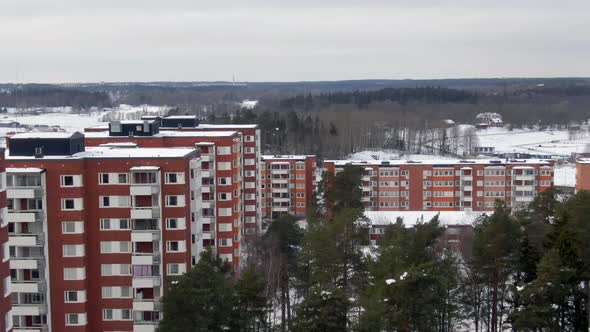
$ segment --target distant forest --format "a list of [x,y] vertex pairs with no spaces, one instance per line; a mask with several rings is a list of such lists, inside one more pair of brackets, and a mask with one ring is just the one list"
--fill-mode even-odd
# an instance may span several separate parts
[[[406,153],[438,153],[455,155],[475,144],[472,132],[461,133],[456,130],[445,131],[451,119],[454,123],[473,124],[478,113],[487,112],[499,113],[505,122],[514,127],[539,127],[556,126],[565,127],[587,121],[590,116],[590,79],[557,79],[478,79],[454,80],[377,80],[330,82],[254,83],[236,83],[220,82],[198,83],[184,82],[120,83],[66,85],[27,84],[23,85],[0,85],[0,107],[14,107],[71,106],[81,112],[93,106],[108,107],[123,104],[139,105],[143,104],[167,105],[174,109],[173,114],[196,114],[211,123],[258,123],[263,131],[264,153],[313,153],[329,158],[338,158],[357,151],[369,149],[396,149]],[[241,109],[241,102],[246,99],[259,101],[255,109]]]

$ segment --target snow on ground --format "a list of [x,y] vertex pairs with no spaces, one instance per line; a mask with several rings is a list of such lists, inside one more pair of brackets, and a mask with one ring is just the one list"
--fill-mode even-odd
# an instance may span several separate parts
[[[103,124],[105,119],[114,119],[125,120],[138,119],[143,115],[165,115],[169,108],[165,106],[142,105],[136,106],[122,104],[117,107],[100,109],[96,108],[92,108],[86,113],[81,113],[73,112],[71,107],[57,107],[37,109],[30,109],[26,111],[36,111],[38,114],[28,113],[21,113],[13,108],[8,108],[8,113],[0,115],[0,119],[5,121],[9,120],[18,122],[22,125],[31,126],[59,126],[62,130],[67,132],[82,131],[87,127]],[[0,134],[5,134],[9,132],[19,132],[30,131],[26,128],[0,128]],[[34,131],[40,129],[31,128]]]
[[575,166],[570,164],[563,165],[559,165],[554,168],[554,186],[571,187],[575,187],[576,181],[575,174],[576,174],[575,170]]
[[349,155],[348,159],[355,160],[393,160],[397,159],[410,160],[416,160],[449,159],[456,159],[442,156],[426,155],[406,154],[400,154],[400,152],[395,150],[388,150],[368,151],[369,150],[355,153]]
[[578,153],[585,152],[590,144],[590,136],[588,132],[582,131],[581,137],[569,141],[569,134],[567,130],[551,130],[549,129],[541,131],[537,129],[515,129],[511,131],[504,127],[493,127],[482,130],[477,130],[476,134],[478,138],[478,146],[487,147],[495,147],[496,153],[506,153],[513,152],[537,154],[545,154],[566,157],[570,157],[572,153]]
[[258,104],[258,100],[243,100],[240,106],[244,109],[252,109]]

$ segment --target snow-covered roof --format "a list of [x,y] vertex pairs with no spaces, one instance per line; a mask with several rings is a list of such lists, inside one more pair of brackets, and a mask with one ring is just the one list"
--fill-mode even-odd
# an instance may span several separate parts
[[234,128],[247,129],[254,129],[258,127],[258,125],[256,124],[198,124],[200,125],[196,128],[211,128],[230,129]]
[[196,152],[196,150],[192,148],[143,148],[103,147],[87,147],[85,151],[70,155],[46,155],[41,158],[35,158],[35,156],[11,156],[6,152],[6,160],[22,160],[24,159],[41,160],[83,159],[86,158],[96,159],[121,158],[181,158]]
[[371,225],[376,226],[384,226],[395,223],[398,218],[402,218],[405,226],[410,227],[422,222],[428,222],[437,215],[439,216],[439,221],[441,225],[451,226],[452,225],[472,225],[481,216],[485,214],[491,214],[491,212],[473,211],[365,211],[365,215],[369,220]]
[[101,147],[127,147],[125,148],[133,147],[137,147],[137,143],[133,142],[113,142],[109,143],[106,143],[98,145]]
[[40,168],[29,167],[21,168],[12,168],[8,167],[10,168],[6,168],[6,172],[9,173],[40,173],[44,171],[44,169]]
[[262,160],[304,160],[311,157],[315,157],[315,155],[262,155]]
[[130,171],[157,171],[161,168],[158,166],[134,166],[130,168]]
[[576,162],[582,164],[586,164],[590,163],[590,158],[580,158],[576,160]]
[[172,116],[165,116],[164,119],[195,119],[199,117],[196,115],[174,115]]
[[501,165],[516,165],[529,164],[533,165],[540,164],[550,164],[550,160],[540,159],[512,159],[508,160],[502,159],[489,159],[449,160],[442,159],[436,160],[408,160],[396,159],[394,160],[326,160],[325,163],[334,163],[335,166],[343,166],[348,164],[352,164],[362,166],[390,166],[413,165],[419,164],[420,165],[445,166],[466,165],[471,164],[496,166]]
[[37,139],[41,138],[46,139],[64,139],[71,138],[75,133],[53,132],[29,132],[25,133],[18,133],[12,136],[11,135],[11,139]]
[[[133,136],[134,139],[138,138],[143,140],[143,138],[148,139],[154,137],[230,137],[236,135],[238,131],[175,131],[171,131],[165,130],[151,136]],[[84,132],[85,137],[90,138],[105,138],[109,137],[120,138],[125,136],[110,136],[108,131],[103,131],[99,132]]]

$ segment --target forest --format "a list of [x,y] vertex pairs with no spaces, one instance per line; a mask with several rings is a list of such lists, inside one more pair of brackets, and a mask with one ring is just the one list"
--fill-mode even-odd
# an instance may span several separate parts
[[473,225],[472,236],[464,238],[466,250],[456,251],[443,239],[446,229],[436,218],[406,228],[403,220],[392,220],[375,247],[368,244],[369,225],[363,216],[360,185],[364,169],[348,165],[341,173],[327,175],[319,187],[320,200],[312,199],[305,224],[298,223],[293,217],[286,216],[273,221],[260,239],[249,244],[246,262],[240,273],[232,273],[229,265],[207,250],[192,270],[168,283],[163,302],[163,317],[158,332],[195,331],[489,331],[584,331],[588,329],[588,307],[590,292],[590,192],[583,191],[561,202],[553,189],[542,193],[528,207],[518,211],[511,211],[498,201],[494,212],[483,216]]

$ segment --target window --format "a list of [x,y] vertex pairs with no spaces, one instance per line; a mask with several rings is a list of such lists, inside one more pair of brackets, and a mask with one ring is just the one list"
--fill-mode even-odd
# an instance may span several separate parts
[[184,207],[185,205],[185,196],[183,195],[166,195],[166,207]]
[[231,247],[233,244],[232,238],[220,238],[219,241],[219,246],[222,247]]
[[86,325],[86,313],[67,313],[65,316],[65,325],[68,326],[75,326]]
[[255,165],[255,159],[244,159],[244,165],[247,166],[251,166]]
[[132,319],[131,310],[132,309],[103,309],[103,321],[127,320],[131,320]]
[[233,215],[232,214],[232,209],[230,208],[218,208],[218,216],[224,217]]
[[221,185],[230,185],[231,183],[231,178],[229,177],[222,177],[218,178],[218,184]]
[[218,226],[218,231],[223,232],[227,232],[232,231],[233,225],[230,223],[219,223]]
[[129,219],[114,219],[102,218],[104,219],[100,219],[100,230],[104,231],[107,230],[127,230],[131,229]]
[[77,268],[64,268],[64,280],[84,280],[86,276],[85,273],[85,268],[81,267]]
[[223,147],[217,147],[217,154],[220,155],[227,155],[231,154],[231,147],[225,146]]
[[99,196],[99,206],[102,208],[107,208],[130,207],[131,205],[131,197],[129,196]]
[[231,200],[231,193],[228,193],[222,192],[218,194],[219,200],[222,201],[227,201]]
[[86,291],[82,290],[80,291],[65,291],[65,302],[68,303],[78,303],[85,302],[86,300]]
[[186,264],[182,263],[170,263],[172,264],[167,264],[167,274],[170,275],[178,275],[182,274],[186,272]]
[[167,241],[167,247],[166,245],[167,251],[168,252],[184,252],[185,250],[185,241]]
[[102,287],[102,298],[106,299],[111,298],[131,298],[132,296],[131,287],[121,286],[104,286],[106,287]]
[[128,241],[101,241],[100,244],[100,251],[102,254],[121,253],[130,253],[131,251],[131,243]]
[[129,264],[102,264],[101,267],[101,275],[104,276],[122,276],[131,275],[131,265]]
[[65,199],[61,199],[61,207],[63,211],[78,211],[83,209],[82,198],[63,198]]
[[168,184],[183,184],[185,183],[184,174],[183,172],[176,172],[172,173],[165,173],[165,183]]
[[244,153],[255,153],[255,149],[252,147],[245,147],[244,149]]
[[129,178],[128,173],[99,173],[99,184],[106,185],[104,184],[115,185],[128,184],[129,182]]
[[84,232],[84,225],[82,221],[66,221],[62,222],[62,233],[65,234],[80,234]]
[[186,228],[186,219],[184,218],[167,218],[166,221],[166,229],[171,230],[181,230]]
[[85,253],[84,247],[83,243],[78,245],[63,245],[63,257],[83,257]]
[[60,176],[60,181],[61,187],[78,187],[82,186],[81,176],[79,175],[64,175]]
[[245,141],[248,142],[253,142],[254,140],[254,136],[252,135],[246,135],[245,137]]
[[220,170],[224,171],[231,170],[232,166],[230,162],[218,162],[217,165],[217,169]]

